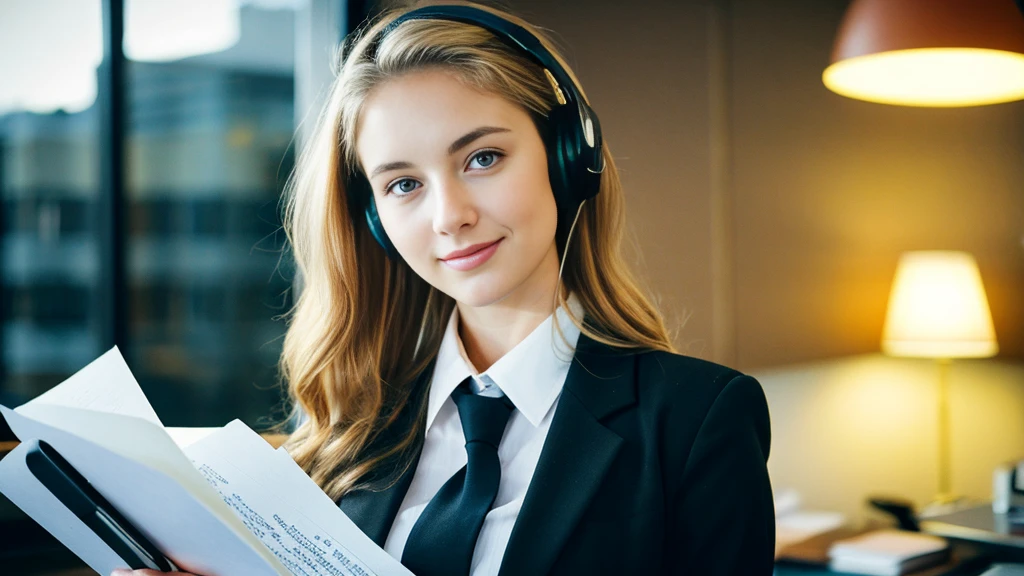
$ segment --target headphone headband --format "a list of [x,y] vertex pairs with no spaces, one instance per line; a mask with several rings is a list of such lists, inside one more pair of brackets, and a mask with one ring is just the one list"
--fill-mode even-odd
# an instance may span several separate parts
[[367,57],[375,58],[379,42],[404,22],[412,20],[448,20],[478,26],[491,32],[501,41],[527,56],[553,76],[556,83],[555,88],[560,94],[559,102],[577,105],[583,100],[575,83],[558,61],[535,35],[522,27],[497,15],[482,9],[459,5],[438,5],[420,8],[401,15],[389,22],[369,44],[366,50]]

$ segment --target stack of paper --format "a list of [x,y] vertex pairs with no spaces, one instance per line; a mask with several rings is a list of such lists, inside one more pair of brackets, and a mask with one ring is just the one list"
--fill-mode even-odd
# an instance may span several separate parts
[[895,530],[880,530],[835,542],[829,550],[830,562],[830,569],[834,571],[875,576],[897,576],[942,562],[947,558],[949,549],[948,543],[943,538],[920,533]]
[[842,513],[825,511],[801,510],[801,498],[798,492],[790,488],[784,488],[777,491],[774,495],[776,526],[776,537],[775,556],[777,560],[784,557],[786,548],[816,536],[836,530],[846,525],[846,517]]
[[124,561],[39,481],[27,467],[25,457],[32,439],[42,440],[54,448],[120,513],[181,570],[209,576],[235,575],[382,576],[411,576],[410,572],[367,537],[295,463],[284,450],[276,450],[238,420],[180,449],[151,408],[116,347],[52,390],[15,410],[0,406],[5,419],[23,443],[0,462],[0,491],[102,575],[126,566]]

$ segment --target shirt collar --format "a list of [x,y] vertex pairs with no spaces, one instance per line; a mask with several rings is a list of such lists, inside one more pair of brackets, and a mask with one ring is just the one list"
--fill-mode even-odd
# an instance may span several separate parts
[[[465,354],[458,333],[458,309],[453,310],[438,353],[428,398],[427,429],[428,431],[445,401],[459,384],[469,376],[488,377],[495,382],[502,391],[532,425],[538,426],[552,406],[562,389],[580,333],[579,328],[573,323],[565,307],[559,307],[556,312],[544,320],[530,334],[479,376]],[[583,308],[575,294],[570,294],[567,303],[574,316],[583,319]],[[555,316],[565,340],[552,328]]]

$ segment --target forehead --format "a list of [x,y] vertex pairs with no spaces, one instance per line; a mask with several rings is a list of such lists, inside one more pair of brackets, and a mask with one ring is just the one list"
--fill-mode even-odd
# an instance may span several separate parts
[[516,131],[532,125],[529,115],[517,105],[496,94],[482,91],[464,82],[451,72],[437,69],[409,73],[386,81],[372,90],[363,104],[357,124],[355,144],[357,153],[364,166],[377,160],[388,161],[405,159],[415,153],[442,153],[453,140],[480,126],[500,126]]

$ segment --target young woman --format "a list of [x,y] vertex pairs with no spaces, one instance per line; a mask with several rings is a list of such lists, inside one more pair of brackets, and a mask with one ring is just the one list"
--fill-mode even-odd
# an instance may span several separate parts
[[620,255],[624,199],[614,160],[575,78],[547,40],[523,20],[492,8],[460,4],[388,12],[351,43],[316,129],[291,181],[286,225],[304,283],[285,341],[282,368],[303,421],[287,443],[292,456],[367,534],[417,574],[669,574],[767,576],[773,571],[774,510],[766,464],[770,441],[769,415],[762,389],[754,379],[722,366],[673,353],[663,320],[631,277]]

